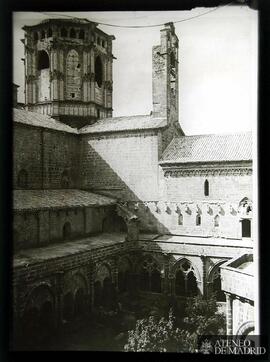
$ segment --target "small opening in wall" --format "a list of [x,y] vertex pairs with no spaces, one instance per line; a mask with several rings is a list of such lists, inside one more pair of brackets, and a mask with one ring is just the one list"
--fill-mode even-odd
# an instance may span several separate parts
[[219,227],[220,219],[219,215],[216,215],[214,219],[214,225],[215,227]]
[[101,110],[97,109],[97,118],[100,119],[100,111]]
[[74,98],[75,97],[75,93],[71,93],[71,97]]
[[49,68],[49,62],[50,64],[49,57],[46,51],[43,50],[38,52],[38,67],[37,65],[38,70],[47,69]]
[[79,69],[81,67],[80,63],[78,63],[77,68]]
[[105,42],[106,41],[102,40],[102,47],[105,47]]
[[250,220],[246,219],[243,219],[242,222],[242,237],[251,237],[251,224]]
[[178,216],[178,225],[183,225],[183,215],[180,213]]
[[209,196],[209,184],[208,180],[205,180],[204,185],[204,194],[205,196]]
[[201,217],[198,213],[196,216],[196,224],[197,226],[201,225]]

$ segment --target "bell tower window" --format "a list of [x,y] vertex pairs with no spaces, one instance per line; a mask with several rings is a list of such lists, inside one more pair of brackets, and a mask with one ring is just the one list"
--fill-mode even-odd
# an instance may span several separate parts
[[43,50],[38,52],[38,70],[46,69],[49,68],[49,57],[46,51]]
[[98,56],[95,61],[95,80],[99,88],[100,86],[101,88],[103,75],[102,68],[102,62],[99,56]]

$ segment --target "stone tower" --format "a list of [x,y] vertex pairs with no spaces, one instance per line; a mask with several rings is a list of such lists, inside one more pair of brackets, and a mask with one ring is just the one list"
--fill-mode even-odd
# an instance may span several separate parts
[[112,41],[114,37],[107,34],[97,28],[97,24],[84,19],[50,19],[33,26],[24,26],[25,36],[23,41],[25,48],[25,102],[27,110],[49,115],[73,127],[80,127],[93,123],[98,119],[112,117],[112,63],[113,59],[112,50]]
[[168,143],[175,133],[179,135],[184,135],[179,123],[178,96],[179,98],[178,89],[178,40],[173,23],[167,23],[160,32],[160,45],[154,46],[152,53],[153,64],[152,65],[152,86],[153,108],[153,117],[161,117],[167,119],[168,131],[166,134],[166,142],[163,143],[165,148]]

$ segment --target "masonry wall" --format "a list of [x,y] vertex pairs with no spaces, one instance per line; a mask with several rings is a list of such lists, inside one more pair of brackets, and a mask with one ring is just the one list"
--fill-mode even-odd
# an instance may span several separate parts
[[153,132],[139,132],[137,133],[116,133],[97,136],[83,135],[81,139],[81,168],[82,188],[89,189],[126,200],[155,200],[158,196],[158,136]]
[[[164,194],[168,201],[189,200],[199,200],[203,201],[214,200],[221,200],[235,202],[240,202],[245,197],[252,199],[252,175],[241,174],[239,175],[231,175],[201,176],[197,175],[177,176],[171,176],[165,177],[164,184]],[[209,183],[209,196],[204,196],[204,183],[207,179]]]
[[69,179],[69,185],[65,188],[78,188],[79,182],[79,141],[78,136],[69,133],[35,127],[31,127],[15,123],[14,128],[13,167],[13,184],[15,189],[21,188],[18,184],[18,177],[21,170],[27,171],[27,189],[59,189],[64,187],[61,184],[62,175],[65,170]]
[[44,188],[53,189],[64,188],[61,184],[61,178],[64,171],[68,173],[69,179],[69,186],[66,188],[78,188],[79,184],[79,153],[78,155],[79,142],[78,137],[75,135],[62,132],[55,132],[47,130],[43,132],[44,160],[43,164],[44,174]]
[[[205,173],[206,170],[201,171],[199,168],[191,170],[173,171],[164,171],[160,171],[160,193],[162,196],[159,202],[155,205],[149,203],[150,216],[158,221],[159,231],[166,231],[173,234],[201,236],[208,236],[232,238],[242,238],[242,228],[241,219],[238,212],[239,204],[242,199],[246,197],[252,200],[252,183],[251,166],[239,172],[231,169],[227,172],[227,176],[222,174],[226,169],[226,165],[222,164],[223,169],[218,171],[216,175],[210,170],[208,175],[200,175],[200,173]],[[152,228],[148,217],[142,219],[144,223],[144,229]],[[209,196],[205,196],[204,191],[204,183],[208,179],[209,187]],[[164,227],[160,230],[161,225]]]
[[42,188],[42,159],[41,130],[38,128],[34,128],[26,127],[22,125],[15,125],[13,129],[13,185],[15,189],[18,188],[18,175],[21,170],[25,170],[28,175],[28,179],[29,187],[34,189],[38,189]]
[[231,334],[236,335],[243,324],[244,324],[248,321],[250,322],[254,322],[255,315],[254,314],[254,306],[250,301],[241,299],[239,298],[234,298],[232,304],[232,327],[233,329]]
[[25,248],[36,247],[49,244],[50,243],[59,242],[64,241],[63,228],[66,223],[70,223],[71,229],[69,239],[71,240],[77,238],[84,237],[102,232],[102,223],[107,214],[111,212],[111,209],[106,207],[89,207],[85,208],[81,208],[58,210],[44,210],[29,212],[25,212],[21,213],[15,212],[13,221],[14,235],[14,246],[16,250]]

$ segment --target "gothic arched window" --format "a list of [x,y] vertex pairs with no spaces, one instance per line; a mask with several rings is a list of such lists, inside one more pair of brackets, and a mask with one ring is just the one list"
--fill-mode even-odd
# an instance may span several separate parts
[[177,269],[175,276],[175,294],[178,296],[194,296],[198,294],[197,280],[195,274],[194,269],[189,261],[185,259],[184,259],[178,264]]
[[102,68],[103,68],[101,59],[98,55],[95,60],[95,80],[98,86],[101,87],[103,79],[103,72]]
[[17,183],[19,188],[27,188],[28,186],[28,174],[26,170],[22,169],[18,174],[18,179]]
[[79,55],[76,50],[73,49],[68,52],[66,60],[66,93],[67,99],[72,100],[70,99],[76,100],[80,99],[81,89],[81,69],[79,59]]
[[146,257],[144,261],[141,266],[140,275],[140,289],[144,291],[148,291],[156,293],[161,293],[161,273],[159,267],[156,262],[152,257]]
[[208,180],[205,180],[204,185],[204,194],[205,196],[209,196],[209,184]]
[[38,52],[38,67],[37,65],[38,70],[47,69],[50,67],[49,55],[48,54],[46,51],[43,50]]

